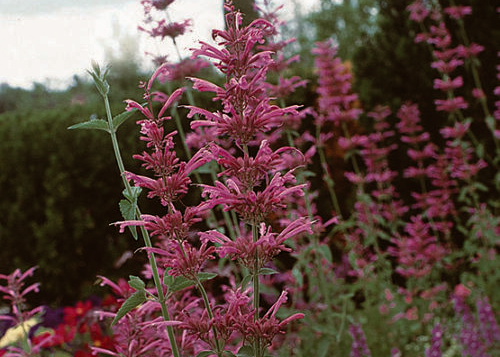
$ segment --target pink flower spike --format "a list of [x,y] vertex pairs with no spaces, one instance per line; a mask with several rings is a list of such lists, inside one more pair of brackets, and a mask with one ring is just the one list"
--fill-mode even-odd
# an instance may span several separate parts
[[161,118],[166,109],[171,106],[173,102],[177,101],[183,93],[185,89],[182,87],[176,90],[170,95],[165,103],[161,109],[158,115],[159,118]]

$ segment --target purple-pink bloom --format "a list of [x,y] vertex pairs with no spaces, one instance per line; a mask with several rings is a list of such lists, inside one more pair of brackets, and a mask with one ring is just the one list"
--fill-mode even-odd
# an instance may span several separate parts
[[425,357],[442,357],[442,349],[441,351],[442,343],[443,327],[438,323],[437,323],[432,330],[431,345],[430,347],[426,349],[425,353]]
[[255,271],[255,264],[256,258],[258,263],[257,269],[259,270],[263,267],[282,251],[290,251],[292,250],[284,245],[285,241],[296,238],[296,236],[306,233],[312,234],[311,223],[308,219],[303,218],[299,218],[289,224],[283,231],[278,234],[271,231],[271,227],[267,227],[263,222],[260,226],[258,239],[254,242],[251,235],[247,234],[239,237],[234,241],[219,231],[215,230],[199,233],[201,240],[205,242],[209,241],[217,244],[216,250],[221,258],[229,257],[233,260],[238,260],[251,271]]
[[245,221],[256,223],[260,222],[269,214],[280,208],[285,208],[290,196],[295,195],[302,196],[305,184],[299,185],[294,185],[296,180],[291,170],[283,175],[279,172],[274,175],[267,186],[261,191],[245,190],[245,186],[234,177],[227,179],[225,185],[219,181],[215,181],[215,186],[201,185],[203,188],[203,196],[208,198],[208,202],[212,208],[220,203],[225,211],[233,210],[241,216]]
[[349,325],[349,332],[351,335],[353,340],[351,348],[350,357],[370,357],[371,353],[368,347],[365,335],[360,323],[356,323]]

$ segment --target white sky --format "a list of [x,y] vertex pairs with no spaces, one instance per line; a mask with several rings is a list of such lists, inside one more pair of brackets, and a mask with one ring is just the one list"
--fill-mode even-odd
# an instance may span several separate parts
[[[172,53],[172,60],[177,58],[171,47],[170,40],[166,39],[166,44],[160,44],[149,40],[147,35],[136,29],[144,17],[140,0],[0,0],[0,39],[2,47],[2,53],[0,57],[0,83],[6,82],[12,86],[30,87],[33,80],[57,88],[65,85],[74,74],[84,74],[93,59],[100,63],[104,61],[105,48],[117,48],[116,40],[113,40],[113,29],[119,28],[120,37],[138,38],[140,56],[147,51]],[[181,21],[187,18],[192,18],[194,26],[193,31],[180,37],[178,41],[182,51],[187,54],[187,49],[196,45],[198,40],[210,41],[211,28],[222,28],[222,0],[176,0],[169,8],[170,15],[174,21]],[[285,3],[286,7],[282,14],[286,17],[291,17],[294,9],[292,0],[275,0],[276,4]],[[308,11],[312,10],[319,0],[297,0],[303,10]],[[149,65],[148,58],[141,61]]]

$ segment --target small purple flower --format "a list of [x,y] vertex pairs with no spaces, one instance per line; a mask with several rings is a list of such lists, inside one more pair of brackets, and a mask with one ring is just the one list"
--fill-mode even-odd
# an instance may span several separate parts
[[371,357],[371,353],[368,347],[365,335],[362,329],[361,324],[357,323],[349,325],[349,332],[351,335],[353,340],[351,348],[350,357]]
[[442,342],[443,328],[438,322],[434,327],[432,331],[431,345],[425,352],[425,357],[442,357],[442,349],[441,351]]

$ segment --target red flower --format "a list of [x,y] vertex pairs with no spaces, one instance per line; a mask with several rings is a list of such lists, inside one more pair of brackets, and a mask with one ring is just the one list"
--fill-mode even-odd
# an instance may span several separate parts
[[92,306],[91,302],[87,301],[83,302],[79,301],[74,307],[64,307],[64,321],[67,325],[72,326],[76,326],[79,320],[87,314],[91,310]]

